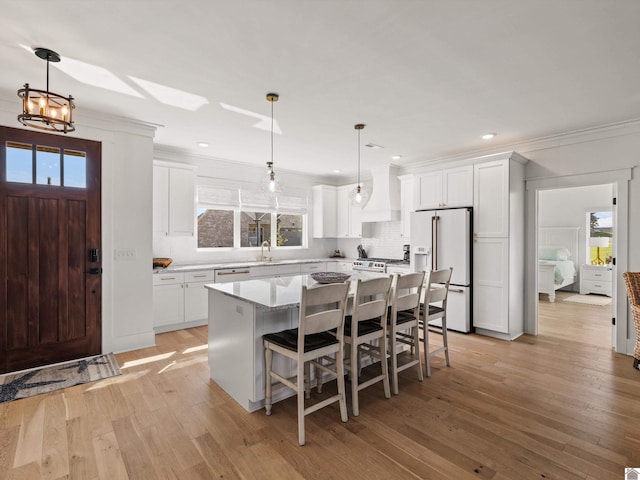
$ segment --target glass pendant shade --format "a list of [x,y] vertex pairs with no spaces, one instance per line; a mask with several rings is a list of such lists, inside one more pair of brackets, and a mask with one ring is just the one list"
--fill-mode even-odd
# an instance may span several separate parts
[[267,174],[265,178],[260,182],[260,188],[263,194],[270,197],[276,196],[282,192],[282,187],[279,181],[275,178],[275,174],[272,162],[267,162]]
[[349,197],[353,205],[359,205],[363,206],[367,202],[369,198],[369,193],[360,185],[358,185],[350,192]]
[[273,166],[273,140],[274,126],[273,105],[279,98],[278,94],[272,93],[268,93],[266,98],[271,104],[271,137],[270,135],[271,143],[271,161],[267,161],[267,176],[260,183],[260,188],[263,194],[268,197],[275,197],[281,193],[282,193],[282,186],[276,178]]
[[351,203],[355,206],[364,206],[369,198],[369,193],[362,186],[360,180],[360,131],[364,128],[365,124],[357,124],[353,127],[358,131],[358,143],[357,147],[358,163],[357,182],[357,186],[350,192],[349,196]]

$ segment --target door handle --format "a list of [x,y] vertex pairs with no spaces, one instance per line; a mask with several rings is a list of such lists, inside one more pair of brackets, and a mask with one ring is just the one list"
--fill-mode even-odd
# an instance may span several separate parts
[[93,267],[95,268],[90,268],[88,272],[84,272],[91,275],[101,275],[102,271],[102,268],[98,267]]

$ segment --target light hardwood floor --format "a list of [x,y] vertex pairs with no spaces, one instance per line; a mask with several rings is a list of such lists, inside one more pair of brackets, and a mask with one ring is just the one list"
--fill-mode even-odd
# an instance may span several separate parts
[[157,347],[117,355],[123,376],[0,405],[0,479],[303,479],[623,479],[625,466],[640,467],[640,372],[632,368],[632,358],[611,351],[608,308],[568,304],[559,298],[553,306],[541,300],[540,335],[507,342],[474,335],[449,334],[452,368],[445,368],[443,358],[433,358],[433,376],[420,383],[411,369],[401,374],[399,395],[385,400],[380,383],[360,393],[360,416],[342,424],[336,404],[307,417],[307,446],[297,446],[295,398],[276,403],[269,418],[261,410],[249,415],[208,378],[206,327],[157,335]]

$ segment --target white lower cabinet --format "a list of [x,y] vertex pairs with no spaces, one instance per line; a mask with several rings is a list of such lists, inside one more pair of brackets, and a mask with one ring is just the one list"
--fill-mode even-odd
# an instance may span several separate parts
[[208,297],[205,284],[214,282],[214,271],[202,271],[198,272],[157,274],[153,274],[153,327],[166,327],[174,324],[176,329],[183,328],[185,322],[206,322],[208,315]]
[[474,311],[473,318],[475,327],[505,334],[509,333],[508,295],[509,289],[508,281],[509,277],[509,246],[507,238],[480,238],[475,241],[474,256],[475,260],[474,279],[474,301],[473,305]]
[[353,262],[349,261],[330,261],[326,263],[326,271],[335,272],[347,272],[352,270]]
[[316,272],[327,271],[327,263],[323,262],[318,262],[314,263],[305,263],[300,265],[300,274],[308,274]]
[[153,281],[153,323],[154,327],[182,323],[184,322],[184,274],[154,274]]

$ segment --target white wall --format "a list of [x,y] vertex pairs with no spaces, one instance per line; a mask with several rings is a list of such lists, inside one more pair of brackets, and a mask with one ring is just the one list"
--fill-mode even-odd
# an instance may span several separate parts
[[401,236],[401,221],[393,221],[389,222],[363,223],[363,235],[361,239],[337,239],[337,247],[342,253],[348,257],[354,258],[358,256],[357,245],[362,244],[369,257],[397,259],[403,259],[403,245],[410,242]]
[[[102,142],[102,249],[103,255],[102,330],[103,352],[124,351],[154,345],[155,341],[152,325],[152,292],[150,279],[152,263],[151,246],[153,137],[155,129],[146,125],[126,120],[90,114],[79,109],[74,114],[77,129],[73,136]],[[12,98],[0,97],[0,125],[24,129],[16,120],[19,103]],[[118,248],[133,248],[136,252],[136,259],[132,261],[114,261],[114,251]]]

